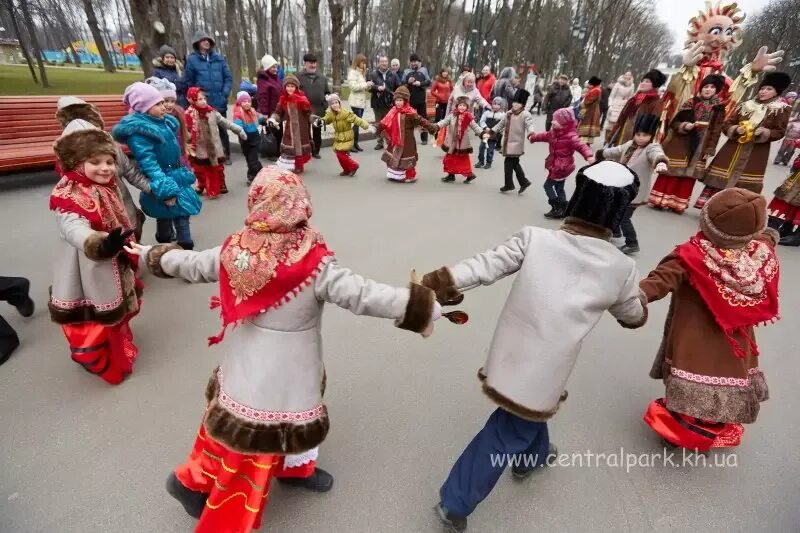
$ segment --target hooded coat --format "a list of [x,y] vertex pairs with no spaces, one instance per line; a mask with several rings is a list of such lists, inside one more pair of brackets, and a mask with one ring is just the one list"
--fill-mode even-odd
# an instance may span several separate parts
[[283,89],[283,85],[277,74],[273,75],[266,69],[262,69],[258,71],[257,80],[257,96],[256,96],[258,112],[266,116],[271,116],[277,108],[281,94]]
[[[184,65],[177,57],[175,50],[167,45],[162,45],[158,52],[160,55],[152,60],[153,67],[152,76],[160,78],[166,79],[175,85],[176,89],[178,103],[183,107],[187,107],[186,94],[187,87],[184,78]],[[165,54],[171,54],[177,58],[174,66],[168,66],[162,61]]]
[[[193,45],[194,51],[188,56],[184,78],[186,87],[201,87],[208,97],[208,103],[223,115],[227,115],[228,98],[231,92],[233,78],[225,58],[215,50],[215,42],[211,36],[204,32],[198,32],[193,39]],[[207,38],[213,44],[207,55],[203,55],[199,49],[199,42]]]
[[545,161],[545,167],[548,171],[548,179],[560,181],[564,180],[575,170],[574,153],[579,152],[587,161],[592,155],[591,149],[581,141],[576,130],[577,121],[570,109],[557,110],[553,117],[564,127],[560,128],[553,128],[549,131],[535,133],[532,138],[533,142],[549,142],[549,154]]
[[505,99],[508,108],[510,108],[513,101],[516,90],[511,81],[518,76],[517,75],[513,67],[505,67],[501,72],[496,82],[492,91],[492,99],[499,96]]
[[616,123],[618,118],[628,99],[634,94],[635,90],[632,80],[626,84],[624,76],[620,76],[612,89],[609,98],[609,104],[607,118],[608,122],[612,124]]

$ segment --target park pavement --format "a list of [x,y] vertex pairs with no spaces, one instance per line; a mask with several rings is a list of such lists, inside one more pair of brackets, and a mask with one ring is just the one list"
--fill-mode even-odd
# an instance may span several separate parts
[[[0,530],[4,533],[179,533],[192,531],[194,522],[163,489],[166,476],[190,451],[203,411],[205,383],[220,358],[220,348],[208,348],[206,339],[220,330],[218,316],[207,307],[215,288],[147,277],[143,311],[132,323],[140,354],[133,376],[113,388],[71,362],[62,333],[49,320],[46,305],[53,248],[59,236],[47,205],[51,183],[1,190],[2,274],[30,276],[38,310],[32,319],[21,319],[7,306],[0,310],[19,331],[23,345],[0,370]],[[662,333],[667,301],[652,304],[649,324],[637,331],[622,330],[608,315],[588,337],[568,386],[570,397],[550,424],[550,435],[563,454],[581,454],[583,465],[554,466],[521,483],[506,475],[469,520],[472,532],[581,532],[800,531],[799,417],[797,413],[800,358],[793,330],[800,315],[800,248],[779,248],[783,322],[757,331],[771,396],[734,455],[713,451],[704,467],[684,463],[680,452],[666,461],[659,441],[640,418],[647,403],[663,393],[662,385],[647,376]],[[395,329],[389,321],[354,316],[328,305],[323,330],[328,381],[326,396],[332,424],[318,463],[337,477],[331,493],[311,494],[273,484],[261,532],[440,532],[432,507],[451,465],[495,407],[482,395],[477,378],[511,279],[470,292],[460,307],[471,315],[467,326],[438,322],[433,337],[426,339]],[[524,224],[559,227],[541,216],[548,209],[542,189],[546,145],[530,146],[522,164],[535,185],[525,196],[501,195],[502,157],[472,185],[441,183],[441,150],[420,146],[419,183],[409,185],[386,182],[384,165],[368,141],[357,177],[343,179],[330,148],[303,175],[314,201],[314,221],[343,265],[375,279],[404,286],[412,266],[422,273],[496,245]],[[241,225],[246,209],[245,165],[240,154],[226,170],[230,194],[206,203],[191,227],[198,248],[214,247]],[[636,260],[642,275],[697,229],[697,210],[679,216],[641,208],[634,218],[643,248]],[[770,166],[765,190],[768,195],[786,174],[786,168]],[[153,242],[154,222],[145,225],[145,242]],[[586,454],[609,454],[594,460]]]

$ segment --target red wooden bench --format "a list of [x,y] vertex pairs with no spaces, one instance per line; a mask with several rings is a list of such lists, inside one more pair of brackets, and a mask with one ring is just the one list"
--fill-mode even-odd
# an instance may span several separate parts
[[[0,97],[0,174],[53,167],[55,163],[55,155],[52,148],[53,141],[61,134],[62,127],[55,117],[59,96],[15,96],[11,97]],[[104,120],[108,131],[128,112],[120,95],[92,95],[79,97],[97,106]]]

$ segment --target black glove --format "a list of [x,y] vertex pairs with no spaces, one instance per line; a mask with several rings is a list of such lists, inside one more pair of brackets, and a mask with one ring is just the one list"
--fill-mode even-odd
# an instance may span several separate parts
[[134,230],[128,230],[122,233],[122,228],[119,227],[112,230],[109,234],[103,241],[100,247],[101,255],[106,258],[110,258],[116,256],[123,248],[129,236],[133,234]]

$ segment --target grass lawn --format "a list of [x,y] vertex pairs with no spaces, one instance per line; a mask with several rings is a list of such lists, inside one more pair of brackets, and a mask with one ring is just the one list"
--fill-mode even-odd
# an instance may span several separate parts
[[0,96],[85,94],[122,94],[125,88],[134,81],[140,81],[144,78],[142,72],[128,71],[109,73],[95,67],[71,68],[47,67],[46,71],[50,87],[46,89],[34,83],[27,66],[5,65],[0,65]]

